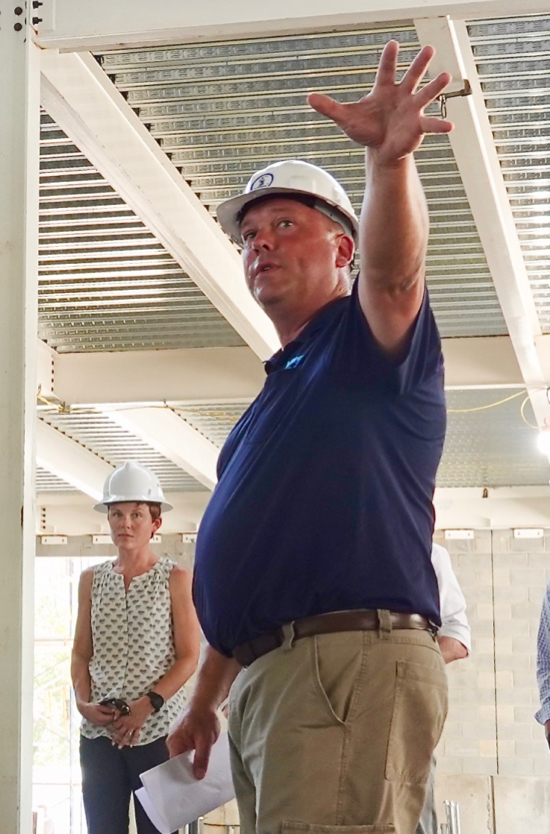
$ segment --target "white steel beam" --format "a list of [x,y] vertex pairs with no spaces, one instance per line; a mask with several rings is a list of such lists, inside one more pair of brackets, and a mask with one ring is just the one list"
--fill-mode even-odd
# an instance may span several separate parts
[[117,3],[110,0],[54,0],[46,0],[38,16],[43,20],[37,26],[37,41],[42,48],[56,48],[79,51],[123,46],[182,42],[186,41],[295,33],[300,30],[331,29],[449,14],[458,19],[467,19],[525,15],[548,12],[548,0],[342,0],[337,4],[329,0],[281,0],[276,4],[259,3],[255,0],[238,0],[225,4],[217,0],[203,0],[199,3],[183,3],[179,0],[163,0],[159,4],[147,0],[134,0],[130,3]]
[[32,829],[33,669],[33,578],[35,545],[34,526],[34,459],[36,396],[37,267],[39,148],[39,56],[36,48],[30,41],[25,19],[15,14],[14,5],[4,2],[1,8],[0,44],[0,114],[0,374],[2,393],[0,404],[0,454],[1,458],[0,501],[2,508],[2,580],[0,584],[0,654],[1,658],[0,691],[0,735],[4,752],[0,759],[0,829],[13,834],[25,834]]
[[119,411],[105,411],[109,418],[126,430],[141,438],[165,457],[190,474],[209,489],[213,489],[217,481],[216,466],[219,449],[169,407],[150,407],[130,409]]
[[267,358],[280,346],[272,323],[253,300],[245,285],[240,256],[140,120],[90,54],[58,54],[51,51],[42,54],[42,103],[47,111],[139,217],[241,336],[262,359]]
[[103,484],[108,475],[112,472],[113,468],[91,452],[53,427],[41,420],[37,421],[37,446],[36,459],[37,465],[45,469],[68,483],[97,502],[101,499],[103,492]]
[[265,371],[257,356],[247,347],[207,348],[134,352],[57,354],[55,358],[55,383],[51,392],[58,400],[75,405],[87,405],[116,403],[185,402],[214,402],[252,400],[258,393],[265,378]]
[[[256,355],[247,347],[207,348],[139,352],[139,373],[136,373],[137,356],[134,352],[55,354],[51,393],[58,401],[81,406],[160,403],[225,403],[250,401],[257,396],[265,379],[265,372]],[[447,388],[493,388],[524,385],[524,380],[519,368],[512,342],[508,336],[443,339]],[[550,336],[541,336],[538,347],[550,375]],[[44,380],[49,380],[48,367],[45,363]]]
[[[490,488],[487,492],[480,488],[448,488],[436,489],[434,499],[436,510],[436,531],[448,528],[505,529],[527,526],[550,528],[550,503],[548,499],[548,487],[538,487]],[[93,512],[91,500],[79,493],[40,493],[38,499],[43,523],[36,530],[37,534],[62,534],[72,536],[109,532],[106,516]],[[195,493],[170,493],[166,496],[174,506],[174,510],[163,515],[161,534],[186,533],[199,525],[210,495],[207,491]],[[42,555],[62,555],[62,547],[41,547]],[[72,541],[73,555],[78,554],[79,548]],[[102,549],[107,559],[110,554]],[[86,553],[90,553],[88,541]]]
[[541,331],[516,228],[499,163],[484,102],[483,95],[465,23],[444,17],[415,20],[420,42],[435,45],[437,52],[430,68],[433,75],[446,70],[453,75],[452,89],[461,88],[464,79],[470,81],[472,96],[448,99],[449,118],[455,123],[455,129],[450,135],[450,141],[484,250],[521,373],[528,390],[538,424],[542,426],[546,417],[550,417],[550,407],[546,393],[547,382],[538,345],[541,338]]
[[37,344],[37,388],[39,397],[48,397],[54,394],[55,380],[55,364],[58,354],[42,340],[38,339]]

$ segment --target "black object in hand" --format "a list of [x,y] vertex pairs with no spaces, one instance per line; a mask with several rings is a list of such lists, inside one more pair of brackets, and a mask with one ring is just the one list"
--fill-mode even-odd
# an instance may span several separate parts
[[100,705],[105,706],[111,706],[115,708],[119,711],[121,715],[129,715],[131,712],[130,708],[128,704],[124,699],[120,698],[116,698],[106,698],[100,701]]

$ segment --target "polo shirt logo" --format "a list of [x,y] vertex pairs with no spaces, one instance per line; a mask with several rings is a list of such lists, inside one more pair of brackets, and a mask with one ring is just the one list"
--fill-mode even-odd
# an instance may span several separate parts
[[289,360],[284,367],[285,371],[286,370],[292,369],[296,367],[301,363],[304,358],[304,355],[299,355]]

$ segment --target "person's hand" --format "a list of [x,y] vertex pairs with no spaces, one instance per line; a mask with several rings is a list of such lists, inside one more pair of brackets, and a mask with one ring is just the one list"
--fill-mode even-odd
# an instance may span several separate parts
[[133,746],[138,743],[143,725],[153,713],[153,709],[150,701],[148,697],[144,696],[136,700],[129,702],[130,711],[130,715],[122,715],[119,713],[112,725],[111,732],[111,737],[113,744],[117,745],[119,749],[125,746]]
[[424,47],[415,58],[400,82],[396,83],[396,70],[399,45],[395,40],[386,44],[381,57],[374,86],[370,93],[357,102],[342,104],[327,96],[315,93],[308,95],[308,102],[315,110],[332,120],[354,141],[375,151],[377,163],[381,165],[394,165],[414,151],[420,144],[425,133],[446,133],[452,130],[452,123],[444,119],[424,116],[424,109],[439,96],[452,79],[448,73],[442,73],[417,92],[417,88],[424,76],[435,51],[431,46]]
[[468,650],[458,639],[448,636],[438,636],[437,640],[443,659],[446,664],[458,659],[464,658],[468,656]]
[[180,723],[173,728],[167,739],[167,746],[171,757],[193,750],[195,751],[193,762],[193,773],[196,779],[203,779],[206,773],[212,747],[220,734],[220,723],[215,711],[194,709],[190,708],[183,715]]
[[101,727],[109,726],[117,717],[118,711],[114,708],[110,706],[104,706],[97,703],[79,702],[77,707],[82,716],[96,726]]
[[544,726],[545,730],[545,736],[549,747],[550,749],[550,720],[546,721]]

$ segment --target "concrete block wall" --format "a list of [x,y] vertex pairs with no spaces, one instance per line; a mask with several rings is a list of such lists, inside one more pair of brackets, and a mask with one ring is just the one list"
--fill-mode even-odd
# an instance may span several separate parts
[[472,629],[473,651],[471,657],[449,665],[450,705],[448,719],[438,750],[438,772],[436,791],[440,821],[444,821],[442,799],[459,800],[463,834],[516,834],[550,830],[550,755],[542,729],[533,718],[539,702],[536,681],[536,639],[542,599],[550,576],[550,529],[539,539],[515,539],[512,530],[476,531],[474,540],[446,541],[437,534],[436,539],[450,551],[454,568],[468,603],[468,615]]

